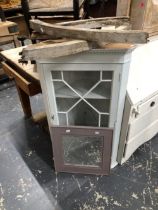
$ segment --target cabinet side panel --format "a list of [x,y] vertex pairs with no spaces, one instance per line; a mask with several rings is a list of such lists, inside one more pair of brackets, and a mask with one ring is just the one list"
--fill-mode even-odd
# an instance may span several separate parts
[[113,140],[112,155],[111,168],[115,167],[118,164],[117,159],[117,155],[119,143],[120,136],[121,126],[122,119],[124,106],[126,93],[127,82],[128,80],[129,67],[130,63],[125,63],[122,67],[122,73],[120,77],[120,83],[119,94],[119,98],[117,110],[117,114],[116,119],[117,119],[115,123],[114,133]]
[[117,160],[121,165],[122,161],[123,155],[125,147],[127,135],[129,123],[130,114],[131,110],[131,105],[129,100],[128,99],[127,95],[126,93],[126,97],[124,109],[122,122],[121,127],[120,139],[119,143],[118,152]]

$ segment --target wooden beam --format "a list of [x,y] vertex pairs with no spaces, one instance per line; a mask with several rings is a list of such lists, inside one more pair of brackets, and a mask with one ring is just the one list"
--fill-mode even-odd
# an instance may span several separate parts
[[140,31],[132,30],[108,30],[90,29],[80,28],[76,28],[72,26],[62,26],[55,24],[50,24],[43,22],[39,20],[31,20],[30,22],[31,28],[40,33],[49,35],[56,38],[59,37],[64,37],[74,39],[78,39],[85,40],[93,42],[101,42],[120,43],[146,43],[148,38],[148,33]]
[[106,17],[102,18],[88,19],[84,20],[72,21],[67,22],[57,23],[57,25],[66,26],[74,26],[76,28],[91,28],[104,27],[110,25],[116,26],[117,27],[122,25],[126,25],[130,26],[131,25],[130,23],[130,19],[127,17]]
[[130,16],[130,12],[131,0],[117,0],[117,8],[116,15],[119,16]]
[[22,52],[22,56],[23,60],[31,60],[42,59],[55,58],[57,57],[70,55],[85,51],[88,51],[90,48],[89,44],[85,41],[79,40],[74,40],[70,41],[65,41],[61,43],[54,43],[52,40],[52,45],[50,41],[45,42],[36,44],[35,45],[31,45],[26,48],[24,48]]

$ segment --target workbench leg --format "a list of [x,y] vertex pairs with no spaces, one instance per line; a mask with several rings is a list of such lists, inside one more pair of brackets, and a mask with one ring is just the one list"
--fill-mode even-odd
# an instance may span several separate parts
[[32,117],[32,113],[30,101],[29,95],[27,94],[16,84],[16,86],[19,96],[23,110],[23,111],[25,115],[25,116],[29,118],[30,117]]

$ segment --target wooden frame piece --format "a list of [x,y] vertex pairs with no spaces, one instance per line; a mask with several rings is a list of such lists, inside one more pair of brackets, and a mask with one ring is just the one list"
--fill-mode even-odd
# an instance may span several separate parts
[[117,0],[117,7],[116,16],[130,16],[130,11],[131,1],[133,0]]
[[137,29],[148,32],[150,36],[150,37],[158,34],[158,1],[156,0],[143,0],[145,1],[137,0],[132,0],[130,12],[130,16],[131,20],[132,28],[137,30]]
[[[66,127],[54,126],[50,128],[51,135],[53,140],[53,150],[54,156],[55,170],[58,172],[83,173],[88,174],[93,174],[108,175],[110,172],[111,154],[112,144],[113,130],[111,129],[106,128],[86,127]],[[64,135],[85,136],[93,137],[94,138],[95,136],[99,137],[103,137],[103,144],[101,148],[102,150],[102,155],[101,159],[102,159],[100,167],[91,166],[87,165],[64,164],[64,151],[62,142],[62,138]]]
[[85,28],[90,29],[94,28],[95,30],[95,28],[104,27],[111,25],[118,27],[124,25],[128,26],[129,28],[130,26],[130,21],[128,17],[122,16],[120,17],[111,17],[95,18],[83,20],[70,21],[68,22],[57,23],[57,25],[66,26],[72,26],[76,28]]
[[[65,37],[66,38],[77,39],[86,40],[92,42],[100,42],[121,43],[146,43],[148,38],[148,34],[149,33],[140,31],[132,30],[110,30],[106,29],[100,30],[101,29],[86,28],[82,27],[77,29],[74,25],[68,26],[68,24],[65,26],[54,24],[49,24],[39,20],[31,20],[30,22],[31,28],[40,33],[49,35],[53,38]],[[118,20],[115,22],[115,26],[120,20],[120,18],[113,18],[113,20]],[[108,21],[112,19],[110,18],[105,18],[104,24],[106,24],[106,21]]]
[[44,59],[53,58],[75,54],[81,52],[90,50],[89,44],[85,41],[79,40],[74,40],[68,41],[68,40],[60,43],[56,43],[52,42],[52,45],[50,41],[36,44],[34,45],[28,46],[28,47],[23,49],[22,54],[22,59],[25,60],[33,60]]

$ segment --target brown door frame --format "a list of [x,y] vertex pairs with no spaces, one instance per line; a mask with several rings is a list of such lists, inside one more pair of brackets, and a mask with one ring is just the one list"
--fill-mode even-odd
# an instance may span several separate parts
[[[55,170],[58,172],[82,173],[87,174],[92,174],[107,175],[110,173],[111,155],[112,145],[113,133],[113,129],[107,128],[88,127],[72,126],[64,127],[66,126],[54,126],[50,128],[51,133],[54,158]],[[64,164],[64,153],[62,143],[62,136],[64,135],[74,135],[93,136],[97,135],[98,136],[103,137],[102,158],[102,162],[101,167],[89,166],[81,166],[69,164]],[[66,131],[68,130],[69,132]]]

